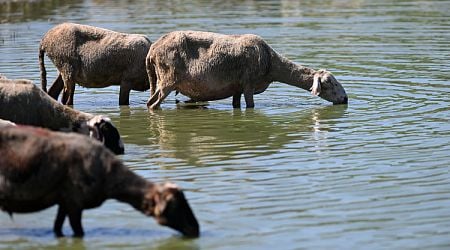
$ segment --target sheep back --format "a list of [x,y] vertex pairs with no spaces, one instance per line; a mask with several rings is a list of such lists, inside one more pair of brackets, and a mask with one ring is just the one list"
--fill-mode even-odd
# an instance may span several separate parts
[[74,124],[89,120],[93,115],[77,111],[62,105],[50,97],[44,92],[29,80],[18,80],[0,79],[0,118],[12,121],[18,124],[23,124],[48,128],[54,130],[59,130],[63,128],[71,129]]
[[77,134],[53,132],[45,129],[23,126],[5,128],[0,131],[0,180],[0,208],[8,212],[33,212],[41,210],[56,204],[70,205],[79,208],[90,208],[98,206],[106,199],[105,184],[108,173],[114,168],[122,168],[121,164],[110,151],[106,150],[99,142]]
[[150,60],[155,66],[160,75],[172,75],[173,80],[178,84],[175,89],[195,100],[215,100],[231,96],[237,89],[241,89],[244,84],[251,83],[257,84],[270,82],[268,76],[270,69],[271,49],[261,37],[249,34],[243,35],[226,35],[208,32],[190,31],[175,31],[163,36],[152,45],[149,52]]
[[57,68],[62,74],[72,79],[81,86],[88,87],[105,87],[111,85],[120,85],[121,81],[127,81],[132,83],[132,90],[143,91],[149,89],[147,74],[145,68],[145,59],[151,44],[150,40],[146,36],[137,34],[127,34],[96,27],[71,23],[64,23],[54,27],[47,32],[43,37],[40,45]]

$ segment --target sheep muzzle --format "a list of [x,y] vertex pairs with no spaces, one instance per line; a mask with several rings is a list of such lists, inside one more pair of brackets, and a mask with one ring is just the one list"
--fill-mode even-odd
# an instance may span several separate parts
[[180,232],[185,236],[190,237],[199,237],[199,225],[195,216],[184,195],[183,191],[173,184],[167,183],[162,186],[155,198],[155,203],[154,214],[155,218],[160,225],[164,225]]

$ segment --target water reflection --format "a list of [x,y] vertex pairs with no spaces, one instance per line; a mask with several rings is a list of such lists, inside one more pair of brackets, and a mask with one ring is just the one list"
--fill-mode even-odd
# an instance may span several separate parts
[[[150,113],[145,109],[131,109],[127,107],[121,108],[119,118],[114,121],[120,128],[126,142],[141,145],[153,145],[153,152],[156,148],[163,158],[173,158],[181,160],[187,165],[202,166],[214,164],[237,158],[249,158],[274,154],[278,152],[294,141],[300,141],[308,139],[312,136],[318,141],[326,139],[328,133],[333,131],[340,119],[346,112],[346,105],[326,106],[276,115],[266,115],[264,111],[255,109],[243,110],[238,109],[226,110],[204,109],[186,109],[184,104],[181,108],[154,112]],[[127,128],[132,128],[132,131],[127,131]]]
[[[29,78],[38,83],[37,47],[43,34],[56,23],[70,21],[94,25],[120,31],[147,34],[153,41],[169,31],[183,29],[205,30],[226,33],[253,33],[264,37],[274,49],[296,62],[306,66],[329,69],[343,82],[351,98],[350,106],[329,106],[305,92],[284,84],[274,83],[265,93],[255,96],[258,100],[256,110],[231,110],[230,100],[215,101],[199,107],[182,104],[174,105],[175,98],[171,95],[162,111],[149,114],[145,108],[148,92],[132,92],[132,107],[117,107],[118,89],[114,87],[96,90],[77,87],[79,102],[75,107],[84,111],[111,116],[124,138],[127,150],[122,158],[126,164],[145,177],[155,181],[170,179],[184,187],[202,225],[202,237],[191,243],[158,229],[148,231],[147,221],[140,229],[141,216],[136,217],[136,223],[129,224],[134,211],[105,205],[85,217],[87,229],[92,228],[82,247],[68,240],[61,248],[175,248],[238,249],[279,248],[280,241],[288,248],[322,249],[327,248],[418,248],[447,249],[450,244],[448,190],[450,177],[448,172],[450,131],[448,123],[449,103],[449,30],[448,1],[342,1],[338,0],[308,1],[273,0],[191,1],[172,0],[166,1],[125,0],[43,1],[39,3],[56,4],[48,7],[36,7],[41,13],[22,15],[20,7],[8,10],[1,4],[0,20],[12,20],[0,26],[0,72],[12,78]],[[44,233],[38,230],[41,222],[53,216],[30,214],[31,220],[18,225],[24,233],[9,230],[17,225],[9,226],[0,218],[0,242],[0,248],[51,247],[58,244],[49,229]],[[48,61],[50,78],[54,80],[56,72]]]

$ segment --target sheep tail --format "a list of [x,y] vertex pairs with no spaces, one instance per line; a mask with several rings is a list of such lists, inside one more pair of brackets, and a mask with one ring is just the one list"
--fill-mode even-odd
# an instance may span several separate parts
[[150,53],[149,53],[146,58],[146,69],[150,86],[150,97],[155,93],[156,89],[157,78],[156,71],[154,64],[154,63],[151,59]]
[[39,48],[39,63],[40,69],[41,83],[41,87],[45,93],[46,91],[47,93],[47,73],[45,68],[44,59],[45,50],[44,49],[41,44],[41,46]]

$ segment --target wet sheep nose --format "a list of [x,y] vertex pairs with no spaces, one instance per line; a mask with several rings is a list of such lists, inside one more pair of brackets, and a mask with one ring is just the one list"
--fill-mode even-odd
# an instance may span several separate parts
[[348,104],[348,98],[346,95],[343,100],[342,104]]
[[333,102],[333,105],[344,104],[348,104],[348,97],[346,96],[341,100],[343,101]]

